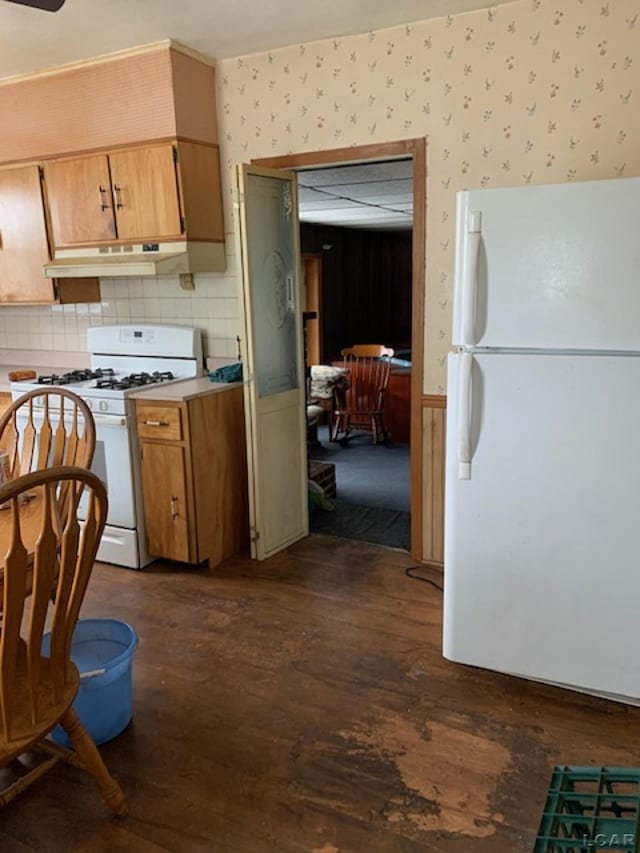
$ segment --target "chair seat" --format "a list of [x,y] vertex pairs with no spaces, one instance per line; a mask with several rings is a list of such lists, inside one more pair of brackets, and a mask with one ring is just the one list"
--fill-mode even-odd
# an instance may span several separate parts
[[12,695],[12,727],[10,740],[6,739],[0,725],[0,766],[4,766],[40,740],[58,723],[75,699],[79,685],[79,672],[73,663],[69,665],[67,683],[55,690],[51,670],[50,659],[41,657],[41,688],[38,693],[40,701],[38,719],[34,725],[31,715],[31,704],[29,690],[29,681],[27,676],[25,647],[21,647],[18,656],[16,678]]

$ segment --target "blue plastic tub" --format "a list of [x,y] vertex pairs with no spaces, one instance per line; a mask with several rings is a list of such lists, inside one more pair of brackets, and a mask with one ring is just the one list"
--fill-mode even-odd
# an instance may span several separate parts
[[[125,729],[132,717],[132,662],[139,641],[135,630],[127,623],[112,619],[89,619],[78,621],[73,634],[71,656],[80,673],[80,687],[73,705],[84,726],[98,745],[113,739]],[[63,727],[57,726],[51,734],[54,741],[64,746],[71,746]],[[43,655],[49,655],[49,634],[43,639]]]

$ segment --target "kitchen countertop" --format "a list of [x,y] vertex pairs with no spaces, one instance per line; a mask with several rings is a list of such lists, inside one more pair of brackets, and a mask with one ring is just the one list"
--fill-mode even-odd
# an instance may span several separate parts
[[89,363],[88,353],[35,350],[27,351],[5,349],[1,351],[3,360],[0,366],[0,392],[10,392],[10,382],[8,378],[8,372],[16,370],[34,370],[37,375],[56,373],[64,373],[70,370],[87,367]]
[[74,369],[79,369],[81,368],[70,367],[69,364],[62,366],[50,363],[43,365],[27,365],[20,363],[21,364],[8,365],[4,364],[0,366],[0,392],[9,393],[11,390],[11,383],[8,377],[8,372],[16,370],[35,370],[36,376],[56,373],[62,374]]
[[204,376],[199,378],[190,379],[147,387],[129,395],[128,399],[165,402],[185,402],[192,399],[214,393],[222,392],[232,388],[241,387],[242,382],[227,383],[213,382]]

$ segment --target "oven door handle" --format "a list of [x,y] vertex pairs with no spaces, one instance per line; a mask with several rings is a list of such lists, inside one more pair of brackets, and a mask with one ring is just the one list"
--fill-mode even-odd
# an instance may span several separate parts
[[104,426],[110,428],[116,428],[127,429],[127,419],[125,416],[117,415],[105,415],[92,413],[94,422],[96,426]]
[[[92,413],[92,417],[96,427],[103,426],[108,428],[127,429],[127,418],[123,415],[115,415]],[[44,420],[44,409],[33,409],[33,420],[39,424]],[[51,410],[50,417],[55,418],[58,412],[57,410]],[[71,413],[65,416],[65,420],[71,420]]]

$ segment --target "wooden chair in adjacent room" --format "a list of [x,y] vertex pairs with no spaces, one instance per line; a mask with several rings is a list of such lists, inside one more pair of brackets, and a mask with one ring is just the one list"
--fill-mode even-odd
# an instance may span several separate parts
[[[93,473],[76,467],[56,467],[27,474],[0,487],[0,504],[5,507],[0,519],[0,556],[3,609],[0,633],[0,765],[5,775],[16,768],[15,777],[0,795],[0,805],[5,805],[60,760],[82,767],[94,777],[109,808],[117,815],[126,815],[127,809],[123,793],[106,768],[93,741],[81,723],[72,705],[79,687],[79,671],[70,658],[72,637],[106,521],[107,499],[104,485]],[[75,752],[65,750],[44,738],[59,723],[71,739]],[[41,753],[46,757],[34,766],[18,761],[28,751]],[[45,624],[50,625],[50,656],[41,653]],[[78,506],[83,493],[88,497],[82,531],[78,519]],[[69,497],[61,515],[57,495],[65,486]],[[40,505],[36,513],[30,509],[37,501]],[[24,504],[26,493],[34,499]]]
[[374,444],[386,441],[389,437],[384,421],[384,399],[389,380],[391,365],[390,359],[394,354],[394,349],[381,345],[356,345],[341,350],[344,361],[343,367],[348,371],[348,387],[336,391],[331,440],[346,442],[354,428],[372,432]]
[[[26,393],[12,403],[0,418],[0,448],[8,452],[11,477],[15,478],[35,470],[62,465],[74,465],[84,468],[90,468],[95,450],[95,425],[91,411],[83,399],[65,388],[50,388],[42,387]],[[42,400],[42,407],[35,405],[36,400]]]

